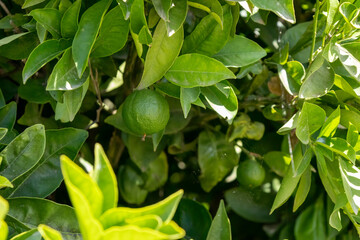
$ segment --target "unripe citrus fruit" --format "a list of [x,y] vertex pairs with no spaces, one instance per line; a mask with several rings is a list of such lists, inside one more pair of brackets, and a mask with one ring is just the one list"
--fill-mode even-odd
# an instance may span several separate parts
[[237,179],[241,185],[242,185],[249,188],[253,188],[259,186],[263,183],[266,174],[264,168],[255,160],[248,159],[240,163],[237,170]]
[[123,119],[127,127],[133,132],[140,135],[149,135],[160,131],[165,128],[170,116],[169,107],[168,103],[162,95],[155,91],[144,89],[135,91],[127,97],[124,103],[122,113]]

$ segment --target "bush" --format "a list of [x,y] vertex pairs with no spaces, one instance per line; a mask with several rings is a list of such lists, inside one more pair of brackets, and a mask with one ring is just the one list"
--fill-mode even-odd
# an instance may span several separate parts
[[[0,238],[1,239],[86,239],[90,240],[113,239],[194,239],[198,240],[263,239],[358,239],[360,232],[360,172],[357,161],[360,155],[360,103],[359,0],[298,0],[241,0],[235,1],[213,0],[127,0],[74,1],[68,0],[0,0]],[[254,177],[238,167],[249,161],[259,168],[261,179],[254,184],[240,184],[237,180]],[[144,92],[153,97],[135,103],[134,96]]]

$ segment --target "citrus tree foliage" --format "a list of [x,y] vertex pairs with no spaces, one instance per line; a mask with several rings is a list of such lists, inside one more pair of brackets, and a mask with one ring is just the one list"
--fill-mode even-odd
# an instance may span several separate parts
[[360,157],[360,0],[149,0],[0,0],[0,239],[89,239],[194,239],[198,240],[261,239],[358,239],[360,234],[360,173],[358,161]]

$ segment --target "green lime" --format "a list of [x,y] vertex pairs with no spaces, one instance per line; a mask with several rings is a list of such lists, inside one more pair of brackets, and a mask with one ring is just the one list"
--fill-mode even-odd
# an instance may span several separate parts
[[123,119],[127,127],[133,132],[140,135],[149,135],[163,130],[166,126],[170,116],[169,107],[168,103],[162,95],[155,91],[144,89],[135,91],[127,97],[124,103],[122,113]]
[[253,188],[259,186],[263,183],[266,174],[264,168],[255,160],[248,159],[240,163],[237,170],[237,179],[241,185],[242,185],[246,187]]

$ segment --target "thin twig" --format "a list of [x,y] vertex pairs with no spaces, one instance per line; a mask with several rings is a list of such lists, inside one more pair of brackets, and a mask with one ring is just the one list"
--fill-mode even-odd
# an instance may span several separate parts
[[[5,12],[8,16],[12,16],[11,12],[9,10],[6,5],[1,1],[3,0],[0,0],[0,5]],[[10,19],[10,23],[16,33],[20,33],[21,32],[19,28],[18,29],[18,25],[17,27],[12,20],[13,19]]]
[[90,77],[92,81],[97,96],[98,102],[100,106],[99,107],[96,111],[97,115],[96,116],[96,120],[88,126],[88,128],[92,125],[99,122],[100,120],[100,114],[103,108],[103,104],[101,96],[101,93],[99,87],[98,76],[98,72],[96,68],[95,71],[95,76],[94,78],[93,72],[91,66],[90,60],[89,58],[88,62],[90,73]]

